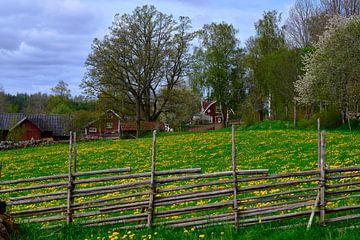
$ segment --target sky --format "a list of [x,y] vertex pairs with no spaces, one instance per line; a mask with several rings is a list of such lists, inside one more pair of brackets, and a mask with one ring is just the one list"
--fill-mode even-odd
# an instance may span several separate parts
[[123,14],[132,12],[135,8],[146,4],[153,5],[160,11],[167,14],[172,14],[176,19],[180,16],[189,16],[192,22],[193,30],[199,29],[205,24],[213,22],[225,22],[233,25],[238,31],[238,37],[243,45],[249,37],[255,34],[254,23],[260,19],[264,11],[276,10],[282,14],[283,19],[286,19],[288,10],[293,4],[295,0],[153,0],[149,1],[139,0],[0,0],[0,86],[8,93],[14,94],[18,93],[34,93],[38,92],[51,93],[51,88],[61,80],[65,81],[69,86],[73,95],[82,95],[82,90],[79,86],[85,74],[84,62],[91,51],[91,45],[94,38],[102,39],[110,26],[116,13]]

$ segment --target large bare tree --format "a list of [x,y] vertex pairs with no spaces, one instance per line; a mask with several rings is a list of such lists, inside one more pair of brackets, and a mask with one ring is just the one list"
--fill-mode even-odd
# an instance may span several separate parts
[[360,12],[360,0],[321,0],[321,4],[324,11],[330,15],[342,15],[340,16],[348,17],[355,14],[359,14]]
[[110,97],[119,104],[129,104],[134,106],[137,126],[137,136],[140,131],[140,120],[152,121],[156,120],[162,112],[168,101],[168,97],[160,94],[160,89],[165,89],[170,94],[172,90],[186,74],[188,67],[188,50],[190,42],[193,38],[193,34],[189,33],[190,21],[187,17],[180,17],[178,22],[171,16],[160,12],[153,6],[138,7],[130,14],[116,15],[110,30],[110,34],[105,36],[103,40],[95,39],[92,46],[92,51],[86,62],[87,72],[82,86],[88,91]]
[[311,45],[317,42],[326,29],[330,18],[336,15],[347,17],[360,13],[360,0],[296,0],[294,6],[290,9],[288,18],[286,22],[286,32],[288,41],[293,47],[302,48]]
[[311,35],[311,23],[309,20],[315,17],[318,13],[316,1],[312,0],[297,0],[294,5],[289,12],[289,16],[286,22],[286,28],[287,40],[295,47],[302,48],[308,46],[312,42]]

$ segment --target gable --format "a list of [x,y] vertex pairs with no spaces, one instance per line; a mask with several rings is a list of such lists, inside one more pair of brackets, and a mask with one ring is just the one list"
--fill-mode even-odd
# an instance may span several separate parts
[[57,114],[53,115],[37,114],[24,114],[20,113],[14,114],[8,113],[6,114],[0,114],[0,130],[6,131],[9,130],[25,118],[27,119],[39,128],[41,132],[46,132],[44,131],[51,132],[55,136],[68,136],[72,126],[71,120],[70,116]]

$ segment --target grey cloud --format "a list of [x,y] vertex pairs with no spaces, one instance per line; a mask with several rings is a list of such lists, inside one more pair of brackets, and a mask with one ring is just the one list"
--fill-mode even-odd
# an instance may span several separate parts
[[[9,89],[13,93],[18,91],[27,92],[36,92],[39,86],[53,86],[60,80],[68,81],[73,86],[78,85],[82,79],[84,62],[89,51],[92,40],[101,24],[101,16],[95,8],[88,6],[86,1],[82,2],[74,0],[35,0],[31,1],[25,0],[2,0],[0,3],[0,84],[4,85],[5,90]],[[45,87],[42,89],[49,89],[51,88]]]

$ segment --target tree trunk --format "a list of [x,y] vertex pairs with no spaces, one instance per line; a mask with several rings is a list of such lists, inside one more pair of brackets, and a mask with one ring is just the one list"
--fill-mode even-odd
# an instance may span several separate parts
[[220,101],[220,109],[222,121],[223,126],[226,127],[226,124],[224,115],[223,110],[222,104]]
[[144,117],[146,121],[150,121],[151,119],[151,115],[150,117],[151,113],[149,112],[151,112],[150,95],[150,88],[149,88],[145,91],[144,92],[144,109],[143,107],[144,111]]
[[140,135],[140,129],[141,125],[140,127],[141,115],[141,98],[137,98],[136,101],[136,137],[139,137]]
[[293,113],[294,115],[293,118],[294,116],[293,123],[295,129],[297,125],[297,103],[295,99],[294,104],[294,113]]
[[264,120],[264,114],[263,110],[260,110],[258,111],[259,115],[259,120],[262,121]]
[[268,116],[269,120],[272,120],[272,99],[271,92],[269,92],[269,100],[268,98],[269,109]]

